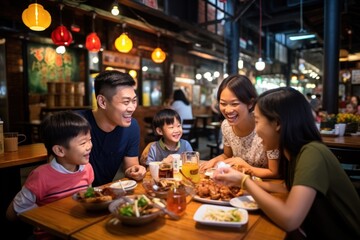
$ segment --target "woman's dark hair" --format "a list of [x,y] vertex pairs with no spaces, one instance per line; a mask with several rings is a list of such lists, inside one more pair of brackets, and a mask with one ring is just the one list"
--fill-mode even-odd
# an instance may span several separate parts
[[134,79],[127,73],[123,73],[115,70],[109,70],[101,72],[99,75],[96,76],[94,83],[95,95],[98,96],[99,94],[104,95],[109,101],[116,92],[116,87],[121,86],[129,86],[131,87],[136,85],[136,83]]
[[185,105],[189,105],[190,103],[186,96],[185,95],[183,91],[184,90],[178,89],[174,91],[173,96],[173,101],[177,101],[178,100],[184,102]]
[[175,110],[166,108],[167,109],[163,109],[157,112],[153,119],[152,123],[155,134],[156,132],[156,128],[162,128],[165,124],[169,125],[174,123],[174,118],[176,118],[181,124],[181,118],[177,112]]
[[220,102],[220,98],[222,91],[226,88],[227,88],[234,93],[239,100],[243,103],[249,105],[253,104],[252,108],[249,109],[249,112],[252,112],[254,108],[254,103],[258,95],[254,86],[251,82],[246,76],[242,75],[231,75],[223,80],[220,85],[217,94],[217,101]]
[[69,142],[75,137],[82,133],[86,134],[91,131],[91,126],[85,118],[78,114],[74,112],[70,111],[64,111],[50,114],[41,122],[40,131],[41,137],[44,143],[48,153],[48,155],[55,155],[51,148],[55,145],[60,145],[66,148],[70,147],[69,146]]
[[[310,105],[302,93],[290,87],[282,87],[275,89],[269,90],[261,94],[257,99],[256,106],[260,113],[270,121],[277,121],[280,125],[280,143],[279,150],[283,153],[285,149],[289,152],[290,156],[289,160],[293,160],[299,153],[303,146],[313,141],[322,141],[320,134],[316,126]],[[288,176],[288,172],[282,172],[283,176]],[[295,165],[290,162],[291,167],[292,169]]]

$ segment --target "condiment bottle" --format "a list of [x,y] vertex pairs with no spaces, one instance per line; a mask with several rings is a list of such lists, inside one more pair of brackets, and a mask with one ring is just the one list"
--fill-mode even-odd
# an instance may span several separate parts
[[4,141],[3,128],[3,124],[4,122],[0,120],[0,154],[3,154],[4,152]]

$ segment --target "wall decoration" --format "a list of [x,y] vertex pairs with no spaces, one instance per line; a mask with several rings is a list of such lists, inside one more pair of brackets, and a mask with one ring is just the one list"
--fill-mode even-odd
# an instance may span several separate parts
[[78,58],[75,50],[68,48],[65,54],[57,54],[55,50],[55,46],[35,43],[28,43],[28,67],[29,89],[29,93],[47,93],[47,83],[52,81],[57,82],[75,82],[79,81],[80,76],[78,63],[79,64]]

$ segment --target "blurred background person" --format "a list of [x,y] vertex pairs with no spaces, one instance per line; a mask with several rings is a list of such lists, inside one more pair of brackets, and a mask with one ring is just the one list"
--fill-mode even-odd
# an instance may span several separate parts
[[[171,108],[177,112],[180,116],[182,120],[187,119],[193,119],[192,105],[191,104],[182,89],[176,89],[173,94],[173,101],[171,105]],[[184,126],[184,128],[190,128],[190,126]],[[184,130],[184,133],[188,133],[188,131]]]

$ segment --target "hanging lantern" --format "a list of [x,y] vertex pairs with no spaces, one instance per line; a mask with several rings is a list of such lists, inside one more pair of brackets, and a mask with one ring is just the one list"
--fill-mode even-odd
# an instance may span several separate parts
[[63,4],[60,4],[60,26],[54,29],[51,35],[52,41],[55,43],[53,44],[64,46],[69,46],[72,42],[73,39],[72,36],[71,32],[62,24],[62,15],[61,13],[63,8]]
[[28,6],[28,8],[23,11],[22,15],[22,19],[25,25],[34,31],[43,31],[50,26],[51,22],[51,16],[48,11],[45,10],[41,4],[33,3]]
[[166,58],[166,54],[159,46],[159,44],[160,32],[157,32],[157,43],[158,47],[154,49],[154,50],[151,55],[152,60],[156,63],[160,63],[164,62],[164,61]]
[[61,25],[54,29],[51,35],[52,41],[57,45],[69,46],[72,42],[73,39],[70,31],[68,31],[66,27],[62,25]]
[[92,32],[86,36],[86,41],[85,45],[88,50],[88,51],[93,52],[99,52],[99,51],[101,47],[101,42],[95,31],[95,27],[94,22],[96,15],[97,14],[93,13],[92,24]]
[[132,40],[128,37],[126,33],[122,33],[115,41],[115,46],[118,51],[123,53],[127,53],[132,49],[133,45],[133,44]]
[[159,48],[155,48],[151,55],[152,60],[156,63],[160,63],[164,62],[165,58],[166,60],[166,55],[164,51],[161,48],[157,47]]
[[99,38],[95,32],[93,32],[89,34],[88,35],[86,38],[86,43],[85,45],[88,50],[88,51],[93,52],[99,52],[99,51],[101,47],[101,42]]

